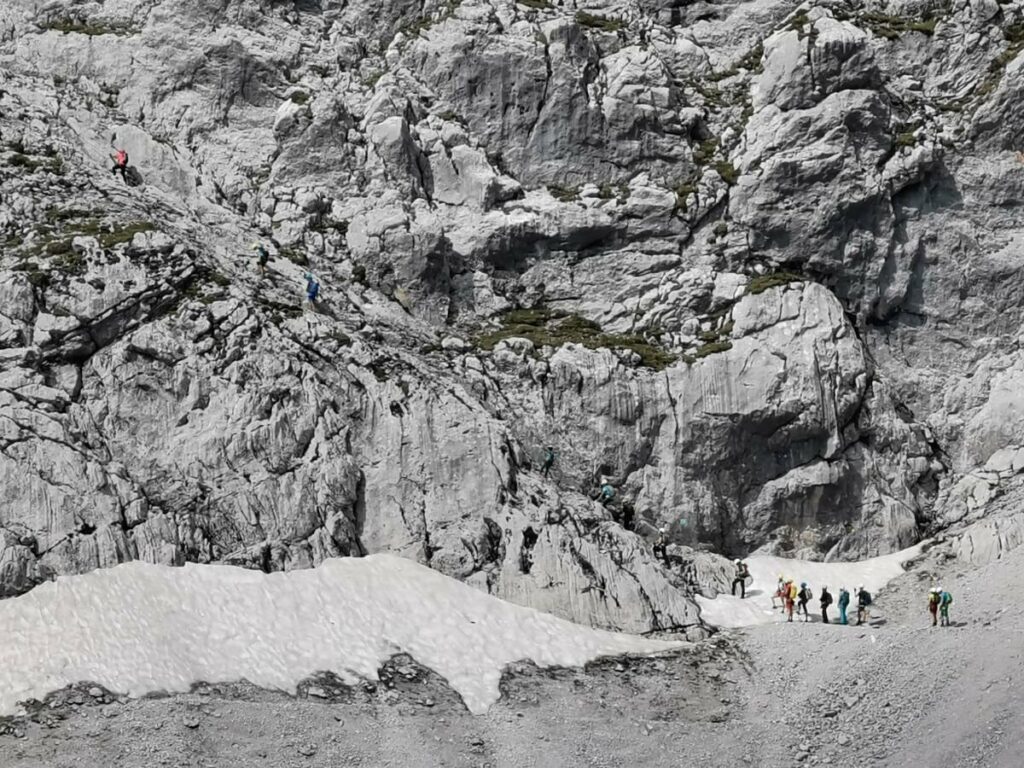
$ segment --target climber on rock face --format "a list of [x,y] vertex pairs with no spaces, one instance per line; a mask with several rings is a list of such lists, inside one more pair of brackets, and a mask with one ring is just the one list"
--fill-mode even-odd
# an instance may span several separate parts
[[749,570],[747,564],[740,559],[735,559],[736,571],[732,584],[732,595],[736,596],[736,587],[739,586],[741,599],[745,599],[745,594],[746,580],[749,575]]
[[253,249],[256,251],[257,257],[257,267],[262,275],[266,275],[266,266],[270,257],[269,251],[261,244],[258,243],[253,245]]
[[611,484],[606,481],[602,486],[600,492],[600,500],[602,505],[606,506],[615,496],[615,490]]
[[555,453],[552,447],[545,447],[545,456],[542,468],[543,476],[547,477],[551,468],[555,460]]
[[653,552],[656,557],[660,557],[665,564],[669,566],[669,561],[667,556],[668,530],[666,527],[660,527],[658,536],[655,541],[653,547]]
[[311,308],[314,308],[319,295],[320,285],[312,273],[305,273],[306,287],[306,296],[308,304]]
[[118,149],[115,154],[110,156],[114,163],[113,167],[111,169],[112,176],[120,172],[123,180],[127,183],[126,173],[128,166],[128,153],[123,149]]

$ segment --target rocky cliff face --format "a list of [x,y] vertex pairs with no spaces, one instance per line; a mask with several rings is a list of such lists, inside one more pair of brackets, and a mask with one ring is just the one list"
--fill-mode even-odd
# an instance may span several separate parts
[[[1017,0],[872,5],[846,2],[606,3],[277,0],[108,0],[104,3],[7,0],[0,9],[0,547],[0,593],[19,593],[53,573],[81,571],[135,558],[159,562],[226,561],[267,570],[308,567],[326,558],[392,550],[510,599],[593,624],[635,631],[699,628],[694,589],[722,589],[722,570],[696,549],[737,556],[761,547],[808,556],[864,556],[897,549],[940,527],[975,520],[1024,465],[1014,457],[1024,438],[1020,356],[1023,164],[1019,161],[1024,8]],[[125,147],[144,184],[132,188],[109,173],[111,147]],[[300,304],[307,269],[324,285],[316,311]],[[254,268],[252,242],[265,242],[275,254],[264,277]],[[667,565],[650,551],[659,526],[670,529]],[[607,508],[593,500],[604,478],[618,490]],[[558,453],[549,476],[539,466],[548,444]]]

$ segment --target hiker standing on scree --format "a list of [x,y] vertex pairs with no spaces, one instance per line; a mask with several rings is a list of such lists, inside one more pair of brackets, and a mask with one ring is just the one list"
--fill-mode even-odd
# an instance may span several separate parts
[[829,623],[829,620],[827,612],[829,607],[833,601],[832,595],[828,591],[827,586],[823,586],[820,599],[821,613],[823,623]]
[[808,603],[813,597],[813,592],[806,582],[801,582],[800,589],[798,593],[798,615],[802,614],[806,623],[810,621],[809,613],[807,607]]
[[857,625],[861,625],[869,620],[869,607],[872,603],[872,598],[869,592],[859,585],[855,590],[857,597]]
[[848,622],[847,612],[850,601],[850,594],[844,587],[840,587],[838,601],[837,605],[840,619],[839,623],[847,626]]
[[732,595],[736,596],[736,588],[738,584],[740,588],[740,595],[741,599],[745,599],[745,583],[749,575],[748,565],[740,559],[735,559],[736,571],[732,584]]

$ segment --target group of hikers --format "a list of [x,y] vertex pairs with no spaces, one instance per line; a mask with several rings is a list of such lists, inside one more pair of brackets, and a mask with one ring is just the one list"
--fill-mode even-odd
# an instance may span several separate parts
[[[850,623],[847,614],[852,598],[856,600],[856,625],[861,625],[869,621],[873,596],[863,586],[857,585],[852,594],[844,587],[839,588],[837,601],[824,585],[818,598],[822,623],[830,624],[829,611],[834,601],[838,610],[838,623],[844,625]],[[793,622],[795,615],[811,622],[808,605],[814,598],[814,594],[807,582],[800,582],[798,586],[795,580],[779,574],[775,591],[772,596],[772,609],[779,608],[786,617],[788,622]],[[936,626],[940,619],[942,626],[949,626],[949,610],[953,600],[951,594],[941,587],[935,586],[930,589],[928,597],[928,609],[932,616],[932,626]],[[743,560],[735,559],[736,570],[732,583],[732,593],[735,597],[738,591],[741,599],[746,597],[746,583],[750,577],[749,568]]]

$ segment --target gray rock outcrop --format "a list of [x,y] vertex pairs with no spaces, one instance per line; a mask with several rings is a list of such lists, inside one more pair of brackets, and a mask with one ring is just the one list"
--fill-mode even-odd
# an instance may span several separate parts
[[[731,557],[761,549],[810,557],[861,557],[895,550],[939,529],[983,519],[998,488],[1013,481],[1024,436],[1019,386],[1024,165],[1017,159],[1024,16],[1020,3],[906,3],[888,11],[758,0],[705,7],[646,2],[578,7],[503,0],[432,3],[122,0],[93,3],[10,1],[0,7],[0,464],[0,594],[17,594],[55,573],[84,571],[135,558],[158,562],[223,561],[270,570],[313,566],[326,558],[393,550],[509,599],[592,624],[636,631],[700,631],[693,592],[720,589],[707,549]],[[126,148],[144,183],[130,188],[109,172],[112,147]],[[312,270],[324,288],[316,311],[302,307],[303,276]],[[256,271],[251,248],[259,240],[274,252],[266,277]],[[667,565],[650,547],[662,526],[672,545]],[[594,500],[604,481],[617,490],[607,507]],[[549,474],[540,473],[545,446],[558,454]]]

